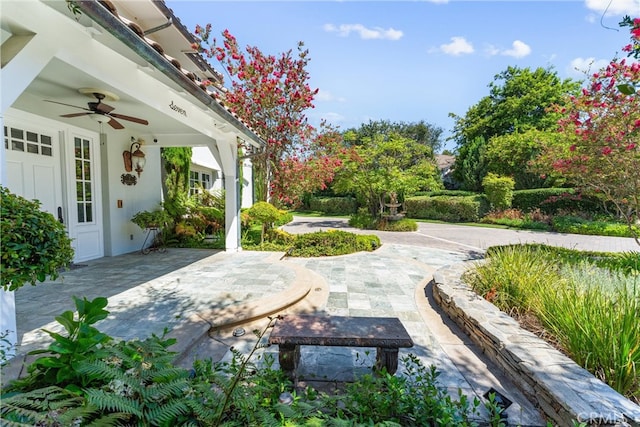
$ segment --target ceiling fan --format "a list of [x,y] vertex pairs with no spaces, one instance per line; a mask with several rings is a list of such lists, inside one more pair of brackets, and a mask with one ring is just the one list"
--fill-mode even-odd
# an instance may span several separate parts
[[139,118],[116,113],[113,112],[114,108],[102,102],[103,99],[108,98],[118,100],[117,96],[108,92],[97,89],[80,89],[80,92],[96,98],[98,102],[87,102],[88,108],[68,104],[50,100],[45,101],[75,108],[79,108],[86,111],[79,113],[73,113],[61,115],[60,117],[71,118],[87,115],[100,123],[108,122],[111,127],[115,129],[124,129],[124,126],[115,119],[125,120],[144,125],[148,125],[148,121],[144,119]]

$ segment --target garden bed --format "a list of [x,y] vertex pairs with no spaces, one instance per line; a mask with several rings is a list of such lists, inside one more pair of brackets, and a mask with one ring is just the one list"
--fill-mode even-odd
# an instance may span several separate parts
[[640,425],[640,407],[579,366],[546,341],[521,327],[518,322],[472,291],[460,278],[470,265],[462,264],[451,267],[445,267],[434,274],[434,296],[441,307],[471,338],[481,349],[511,377],[514,382],[541,410],[549,418],[560,425],[572,425],[576,420],[589,425]]

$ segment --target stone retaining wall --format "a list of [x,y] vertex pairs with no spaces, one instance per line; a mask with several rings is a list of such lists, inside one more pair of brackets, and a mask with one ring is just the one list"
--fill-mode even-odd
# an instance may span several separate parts
[[469,267],[469,262],[441,268],[433,276],[433,295],[442,308],[494,362],[500,365],[527,397],[538,406],[549,419],[561,426],[572,426],[576,420],[591,426],[640,426],[640,407],[624,397],[541,339],[520,327],[515,320],[470,290],[460,279],[461,274]]

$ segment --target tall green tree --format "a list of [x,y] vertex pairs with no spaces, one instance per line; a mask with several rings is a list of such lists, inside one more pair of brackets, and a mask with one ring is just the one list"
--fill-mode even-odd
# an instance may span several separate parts
[[[463,170],[466,165],[480,165],[492,162],[487,158],[481,159],[479,155],[488,156],[486,150],[477,146],[481,140],[476,138],[483,138],[485,144],[494,137],[512,134],[516,132],[525,132],[532,129],[543,130],[555,130],[562,113],[549,109],[553,105],[561,105],[566,102],[565,96],[569,94],[577,94],[581,84],[570,79],[561,80],[552,68],[538,68],[534,70],[528,68],[508,67],[506,70],[494,76],[494,81],[488,85],[490,93],[476,104],[470,107],[465,116],[461,117],[451,113],[450,117],[454,118],[455,122],[452,139],[456,140],[458,153],[455,166],[457,178],[464,176],[470,178],[480,170],[470,171]],[[480,189],[483,175],[475,182],[464,181],[468,189]]]
[[557,143],[562,136],[557,131],[545,131],[534,129],[530,129],[526,131],[497,136],[490,139],[486,146],[485,156],[487,172],[512,177],[515,182],[515,189],[540,188],[554,184],[552,167],[542,168],[531,164],[546,147]]
[[355,145],[336,176],[333,186],[334,191],[338,194],[342,193],[355,194],[361,204],[367,206],[371,215],[375,217],[379,215],[386,196],[392,192],[397,194],[401,201],[405,196],[421,190],[440,189],[442,186],[437,168],[433,160],[431,148],[396,133],[386,135],[376,134],[371,138],[366,137],[359,140],[359,144]]
[[482,186],[481,184],[484,177],[487,173],[488,168],[485,155],[486,147],[486,140],[481,136],[475,138],[469,143],[459,147],[454,166],[453,175],[456,181],[461,184],[462,189],[473,191],[482,191]]
[[374,121],[370,120],[368,123],[364,123],[357,129],[353,128],[349,129],[345,132],[345,143],[352,145],[360,145],[365,138],[373,139],[377,134],[387,138],[392,134],[396,134],[414,141],[417,143],[430,147],[432,153],[436,153],[442,148],[442,137],[443,129],[422,120],[418,122],[392,122],[388,120],[380,120]]

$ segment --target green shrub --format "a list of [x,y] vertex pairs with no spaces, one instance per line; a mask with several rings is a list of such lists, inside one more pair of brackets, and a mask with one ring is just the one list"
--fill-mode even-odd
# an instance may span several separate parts
[[604,203],[596,197],[581,195],[571,188],[540,188],[514,191],[513,197],[512,206],[525,212],[529,212],[539,208],[544,214],[554,214],[561,211],[580,212],[595,214],[604,212]]
[[274,221],[274,226],[277,227],[285,225],[293,221],[293,214],[290,212],[286,210],[279,210],[279,215],[275,222]]
[[404,232],[415,231],[419,228],[417,222],[411,219],[405,218],[395,221],[391,221],[384,219],[379,220],[377,224],[377,229],[383,231],[391,231]]
[[311,197],[309,201],[309,209],[313,211],[317,211],[332,215],[348,215],[356,213],[357,203],[355,198],[347,196],[348,197]]
[[290,252],[290,256],[305,257],[331,256],[348,254],[361,251],[372,251],[381,246],[380,239],[374,235],[361,235],[337,230],[335,231],[323,231],[298,235],[294,244]]
[[412,197],[421,196],[428,196],[433,197],[438,196],[461,197],[478,195],[478,193],[472,191],[456,190],[438,190],[436,191],[420,191],[413,194]]
[[493,209],[500,210],[511,208],[513,197],[513,191],[515,186],[515,182],[513,178],[504,176],[500,176],[493,173],[489,173],[483,178],[482,183],[486,197]]
[[[628,224],[608,221],[591,221],[580,217],[572,216],[555,216],[552,221],[552,225],[554,230],[561,233],[569,233],[587,235],[613,236],[620,237],[635,237],[629,228]],[[633,226],[637,236],[640,232],[640,227]]]
[[0,281],[2,289],[13,291],[28,283],[35,285],[37,281],[42,282],[49,278],[54,281],[59,275],[59,270],[69,265],[73,259],[74,253],[64,225],[57,221],[52,214],[40,210],[40,203],[36,201],[30,201],[24,198],[13,194],[5,187],[0,187],[1,198],[0,227],[1,262],[0,269]]
[[506,226],[521,229],[529,229],[547,231],[550,229],[550,219],[545,215],[539,212],[538,210],[524,214],[518,209],[508,209],[501,211],[493,211],[484,216],[480,221],[482,223],[503,225]]
[[266,231],[271,228],[276,221],[282,217],[281,211],[271,204],[267,202],[262,201],[256,203],[246,211],[251,219],[260,223],[262,227],[261,236],[261,243],[263,243]]
[[473,425],[471,418],[479,413],[480,400],[469,401],[461,395],[459,400],[454,400],[443,390],[437,386],[439,374],[434,365],[427,369],[414,354],[403,358],[406,369],[406,376],[394,376],[384,372],[374,375],[365,375],[353,383],[347,385],[346,393],[327,408],[330,413],[337,413],[340,419],[351,420],[344,426],[466,426]]
[[375,229],[376,225],[377,219],[372,216],[367,208],[359,208],[357,213],[351,215],[349,219],[348,224],[353,227],[361,229]]
[[284,245],[288,246],[294,243],[295,239],[296,239],[296,235],[291,234],[283,230],[277,229],[269,229],[265,237],[267,242],[273,243],[279,245]]
[[488,211],[487,206],[486,197],[479,195],[474,196],[453,197],[445,196],[438,196],[432,197],[422,196],[409,198],[405,200],[405,207],[407,216],[411,218],[441,220],[451,222],[476,222]]

